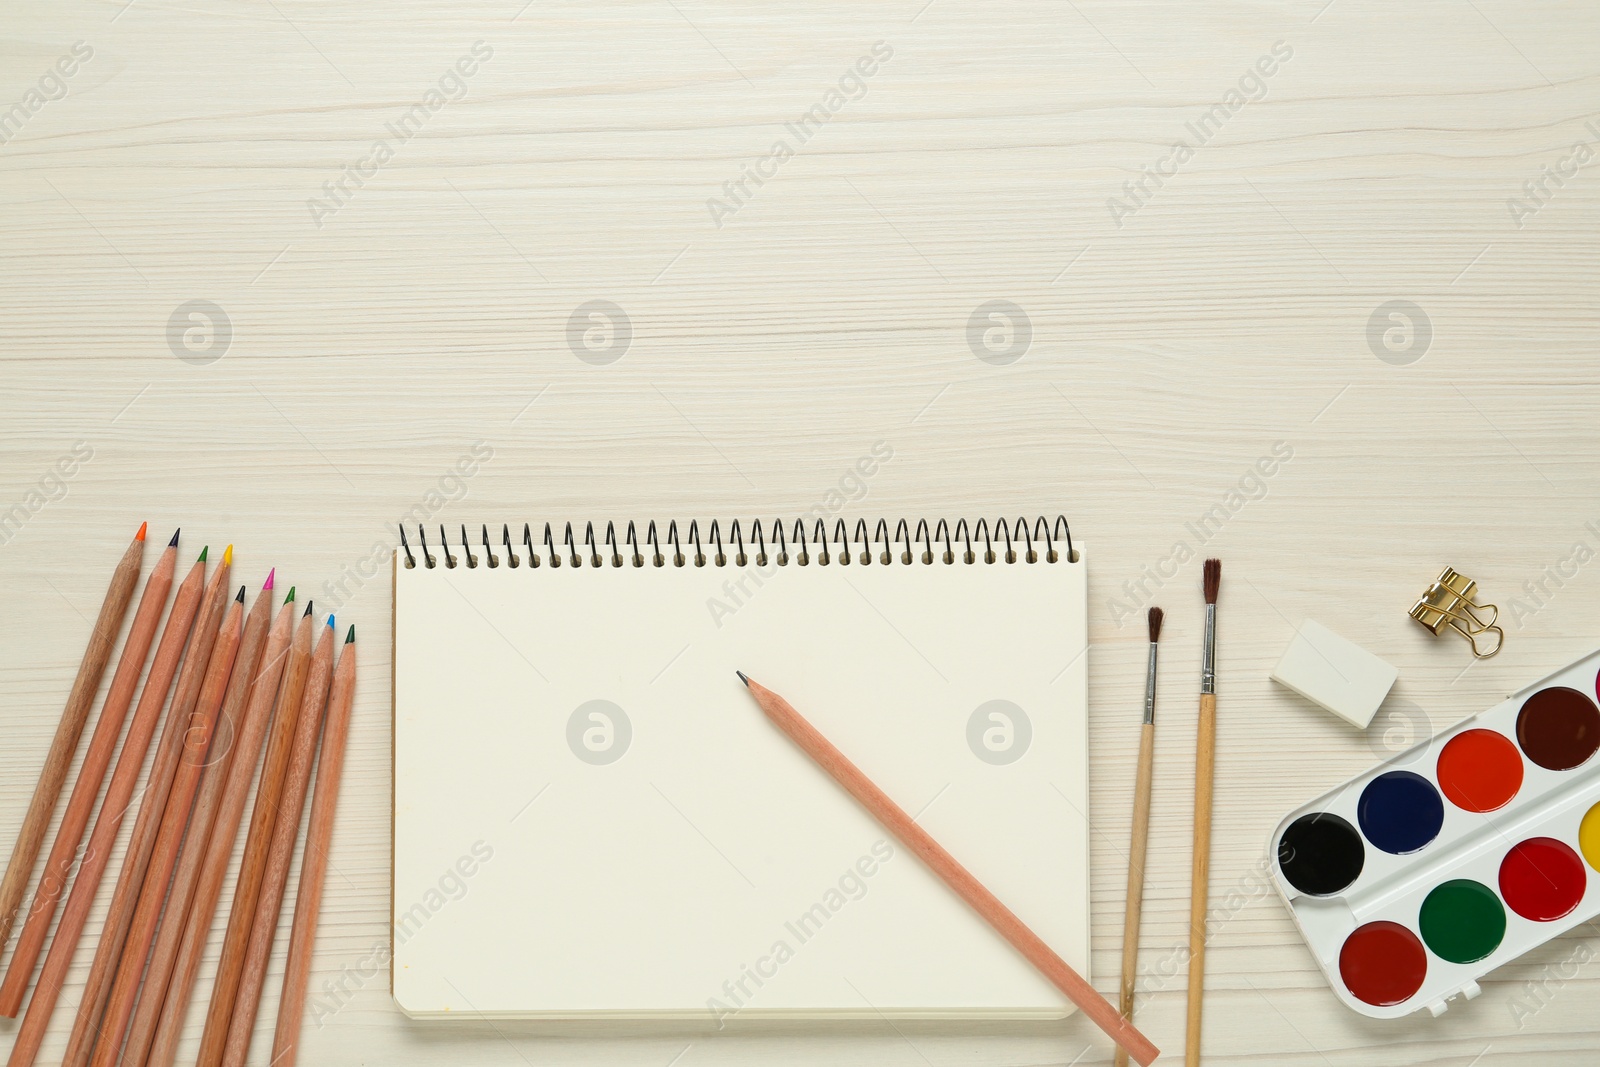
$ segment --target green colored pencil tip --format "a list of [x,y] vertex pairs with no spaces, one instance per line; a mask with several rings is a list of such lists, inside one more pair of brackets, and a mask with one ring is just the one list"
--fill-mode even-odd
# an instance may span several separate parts
[[208,546],[204,547],[199,557],[199,562],[203,563],[207,561]]
[[284,602],[286,604],[294,602],[295,598],[295,587],[291,587]]
[[352,624],[349,629],[345,643],[352,643],[355,639],[355,628]]

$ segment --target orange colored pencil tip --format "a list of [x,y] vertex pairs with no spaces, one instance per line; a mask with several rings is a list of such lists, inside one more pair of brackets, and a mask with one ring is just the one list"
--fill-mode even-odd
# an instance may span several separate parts
[[275,567],[270,572],[262,588],[264,592],[272,590],[274,587],[275,575]]
[[148,523],[144,522],[141,526],[135,538],[135,541],[142,542],[146,540],[146,538]]
[[231,566],[233,555],[233,545],[229,544],[225,549],[222,562],[224,566]]

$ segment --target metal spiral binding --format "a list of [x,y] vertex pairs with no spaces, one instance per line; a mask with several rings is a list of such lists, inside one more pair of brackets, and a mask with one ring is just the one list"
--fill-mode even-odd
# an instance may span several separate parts
[[[629,521],[620,543],[614,523],[607,521],[603,536],[597,537],[594,522],[586,522],[581,539],[569,521],[558,540],[553,524],[544,524],[540,547],[536,547],[531,524],[524,525],[520,556],[507,523],[498,554],[486,525],[482,525],[481,550],[474,551],[466,525],[460,525],[459,554],[452,551],[445,526],[439,526],[440,557],[430,550],[425,526],[417,526],[419,551],[414,553],[401,524],[400,541],[406,568],[443,566],[447,569],[501,566],[501,554],[507,568],[659,567],[754,566],[848,566],[1026,564],[1080,561],[1064,515],[1051,522],[1041,515],[1031,525],[1027,519],[978,519],[975,525],[958,519],[953,531],[943,518],[931,530],[927,520],[918,520],[914,532],[905,519],[899,520],[891,536],[888,520],[880,518],[870,531],[866,518],[857,519],[852,531],[844,519],[837,519],[830,538],[825,520],[816,520],[808,537],[804,520],[795,520],[787,532],[783,520],[772,520],[769,534],[759,519],[749,523],[750,547],[739,519],[730,523],[725,540],[719,520],[712,520],[703,539],[698,521],[692,519],[682,536],[676,519],[668,522],[664,542],[653,519],[648,522],[642,543],[635,522]],[[1057,551],[1056,540],[1065,540],[1065,554]]]

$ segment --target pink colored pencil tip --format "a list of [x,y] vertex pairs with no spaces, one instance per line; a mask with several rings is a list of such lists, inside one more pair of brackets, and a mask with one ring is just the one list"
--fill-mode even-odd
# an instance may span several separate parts
[[263,591],[270,591],[274,588],[275,572],[275,567],[269,573],[263,587]]
[[136,541],[141,542],[145,541],[147,532],[148,523],[144,522],[141,526],[135,538]]

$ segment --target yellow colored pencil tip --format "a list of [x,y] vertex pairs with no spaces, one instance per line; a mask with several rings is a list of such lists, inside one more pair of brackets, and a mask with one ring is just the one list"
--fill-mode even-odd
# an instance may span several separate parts
[[227,566],[231,565],[233,553],[233,545],[229,544],[224,552],[223,559],[223,565]]

